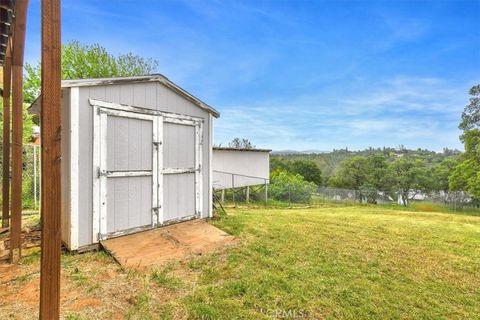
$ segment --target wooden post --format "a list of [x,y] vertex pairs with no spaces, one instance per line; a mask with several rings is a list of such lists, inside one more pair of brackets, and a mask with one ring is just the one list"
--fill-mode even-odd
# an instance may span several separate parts
[[41,6],[42,44],[42,66],[41,127],[42,187],[41,216],[42,221],[41,256],[40,292],[40,320],[60,319],[60,269],[61,247],[61,169],[60,165],[61,157],[61,36],[60,13],[60,0],[42,0]]
[[221,194],[221,201],[223,205],[225,202],[225,189],[222,189]]
[[8,45],[7,45],[5,61],[3,69],[3,159],[2,168],[3,186],[2,195],[3,199],[2,208],[2,227],[9,227],[10,211],[10,138],[10,106],[11,84],[11,56],[10,49],[11,51],[10,40]]
[[23,69],[27,8],[28,6],[28,0],[16,1],[15,11],[12,58],[12,124],[13,128],[12,133],[12,176],[11,219],[10,242],[10,258],[11,262],[16,262],[21,256],[21,223],[22,201],[22,185],[23,155]]
[[250,189],[248,185],[246,188],[246,202],[249,203],[250,193]]

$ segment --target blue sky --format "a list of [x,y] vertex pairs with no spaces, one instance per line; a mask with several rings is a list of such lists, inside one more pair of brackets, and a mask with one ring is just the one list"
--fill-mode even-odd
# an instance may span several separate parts
[[[220,111],[222,117],[215,122],[215,142],[225,144],[236,136],[249,138],[257,147],[303,150],[328,150],[347,147],[351,149],[404,145],[410,148],[426,148],[439,151],[444,147],[461,148],[457,126],[464,106],[468,103],[468,90],[474,83],[480,83],[480,1],[193,1],[86,1],[62,0],[63,41],[76,40],[86,44],[99,43],[114,53],[132,52],[159,60],[158,71]],[[38,0],[31,0],[27,36],[26,60],[33,63],[39,59],[40,20]]]

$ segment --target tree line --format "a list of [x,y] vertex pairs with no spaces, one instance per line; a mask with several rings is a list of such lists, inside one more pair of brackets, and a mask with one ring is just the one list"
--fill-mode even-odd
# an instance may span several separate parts
[[[363,151],[353,152],[346,149],[335,150],[331,153],[313,154],[273,155],[271,159],[271,176],[272,186],[276,183],[303,185],[305,190],[309,190],[314,186],[325,186],[348,189],[359,191],[358,196],[372,203],[376,203],[379,192],[394,199],[398,199],[404,204],[420,193],[440,192],[447,198],[452,191],[460,191],[466,193],[476,204],[480,203],[480,85],[475,85],[469,90],[470,102],[464,109],[459,127],[463,132],[460,138],[465,148],[464,152],[445,148],[442,153],[419,149],[415,150],[409,150],[402,146],[396,149],[390,148],[370,148]],[[325,159],[342,159],[332,168],[332,164]],[[326,175],[325,171],[329,171],[330,175]]]

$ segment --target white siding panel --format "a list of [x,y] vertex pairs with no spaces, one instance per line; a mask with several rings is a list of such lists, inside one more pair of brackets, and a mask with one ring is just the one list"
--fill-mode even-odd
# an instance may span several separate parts
[[[267,182],[269,178],[269,152],[245,151],[217,150],[213,150],[213,157],[212,161],[213,173],[213,187],[216,189],[222,189],[231,188],[233,182],[236,187],[241,187],[264,184],[266,178]],[[235,174],[234,180],[232,183],[232,174]]]
[[[79,181],[78,185],[79,195],[78,203],[79,213],[79,247],[92,244],[93,208],[93,147],[93,109],[88,102],[89,98],[126,104],[147,108],[199,117],[205,119],[203,130],[204,149],[202,163],[203,207],[202,212],[204,217],[208,216],[210,203],[207,191],[211,182],[209,178],[209,136],[210,124],[207,120],[209,114],[181,96],[173,92],[160,83],[139,83],[135,84],[120,84],[92,87],[80,87],[79,124],[80,128],[79,137]],[[169,202],[174,210],[169,211],[175,216],[181,212],[194,213],[196,203],[187,199],[194,199],[194,173],[188,173],[177,179],[172,175],[166,175],[163,192],[165,207]],[[146,183],[141,183],[141,200],[139,200],[141,209],[141,223],[146,225],[151,222],[151,186]],[[178,164],[189,164],[193,162],[193,154],[185,153],[180,160],[172,157],[170,161],[186,161]],[[143,167],[148,156],[144,158],[143,155],[147,153],[147,147],[143,145],[139,152],[142,156],[140,161]],[[182,143],[189,143],[186,133],[178,132],[184,136],[175,142],[177,146]],[[133,178],[151,181],[151,177],[137,177]],[[118,199],[114,204],[117,208],[122,200]],[[135,86],[142,86],[146,89],[135,88]],[[123,186],[118,186],[120,194]],[[141,141],[145,138],[141,132]],[[174,197],[171,202],[167,197]],[[115,179],[131,179],[129,178],[111,178]],[[166,147],[164,154],[169,153]],[[172,184],[172,190],[167,186]],[[115,228],[115,224],[108,229]],[[138,195],[133,198],[137,199]]]
[[107,232],[109,233],[122,231],[151,224],[151,182],[151,177],[123,177],[119,178],[112,178],[108,179],[107,188],[108,199],[107,214]]

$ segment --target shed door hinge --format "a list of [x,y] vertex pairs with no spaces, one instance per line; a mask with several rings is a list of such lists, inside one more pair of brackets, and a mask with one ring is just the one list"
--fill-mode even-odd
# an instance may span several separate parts
[[107,172],[105,170],[101,170],[100,167],[97,167],[97,177],[99,178],[103,176],[107,176]]

